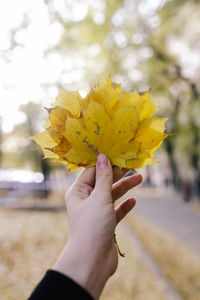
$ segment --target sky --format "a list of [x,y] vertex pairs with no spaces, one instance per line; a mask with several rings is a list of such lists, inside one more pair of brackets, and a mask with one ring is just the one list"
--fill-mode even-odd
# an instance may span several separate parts
[[[60,38],[63,29],[59,23],[50,24],[50,19],[46,7],[42,1],[21,1],[10,0],[6,1],[1,1],[0,8],[0,37],[0,46],[1,52],[10,48],[10,38],[9,31],[23,23],[23,14],[27,12],[30,24],[26,30],[26,28],[19,30],[15,36],[16,42],[21,45],[15,47],[12,52],[6,50],[6,59],[0,58],[0,113],[3,118],[3,131],[8,132],[12,130],[14,125],[18,123],[23,122],[26,117],[23,113],[18,111],[19,105],[24,104],[31,100],[37,102],[45,102],[47,96],[44,91],[41,85],[47,83],[54,83],[61,70],[61,58],[53,54],[46,58],[44,56],[44,51],[50,47],[56,45]],[[53,86],[48,92],[50,97],[54,97],[58,90]]]
[[[66,84],[73,83],[76,87],[76,81],[81,81],[84,77],[84,59],[75,55],[71,57],[65,58],[65,64],[63,64],[62,56],[57,53],[53,52],[49,55],[44,55],[46,50],[56,45],[59,41],[63,32],[63,28],[61,24],[57,22],[52,22],[47,5],[41,0],[7,0],[0,2],[0,103],[0,115],[2,118],[2,129],[5,133],[12,131],[14,125],[25,121],[26,117],[24,113],[19,111],[20,104],[25,104],[31,101],[37,102],[43,105],[48,105],[51,99],[55,98],[58,92],[56,87],[56,83],[59,79]],[[103,0],[86,0],[82,1],[62,0],[53,0],[53,7],[57,12],[61,14],[64,20],[77,22],[86,17],[89,5],[95,7],[97,11],[94,17],[94,22],[100,24],[104,22],[104,15],[102,12],[105,4]],[[93,44],[88,49],[88,53],[92,58],[99,53],[98,45]],[[116,36],[116,43],[122,46],[126,42],[122,36]],[[14,40],[11,35],[11,31],[21,25],[21,29],[16,32]],[[85,86],[80,91],[84,97],[89,88],[85,82]],[[152,9],[158,6],[161,0],[155,0]],[[141,75],[133,71],[130,75],[134,78]],[[118,13],[118,18],[113,19],[113,22],[120,22],[120,16]],[[59,77],[63,70],[67,71],[64,76]],[[12,50],[8,50],[12,45],[16,46]],[[48,84],[48,88],[43,88],[44,84]],[[69,8],[70,9],[66,9],[66,2]],[[28,16],[28,21],[25,16]],[[17,47],[15,43],[19,44]]]
[[[49,99],[55,98],[58,92],[55,83],[58,79],[64,67],[61,55],[52,52],[49,56],[43,53],[48,49],[55,46],[59,42],[63,29],[62,25],[57,22],[51,22],[47,7],[43,1],[37,0],[33,1],[25,0],[9,0],[0,2],[0,94],[0,114],[3,118],[2,128],[4,132],[10,132],[15,124],[23,122],[26,118],[25,114],[19,111],[19,105],[28,103],[30,101],[38,102],[46,105]],[[11,45],[11,41],[10,31],[21,25],[25,25],[16,33],[14,43],[16,42],[21,45],[15,47],[12,51],[8,50]],[[82,10],[76,9],[70,17],[78,21],[85,16],[86,13],[81,6]],[[70,75],[71,81],[74,77],[81,80],[83,75],[75,69]],[[62,9],[62,1],[55,1],[55,8]],[[69,68],[70,61],[74,60],[74,64],[77,57],[69,58],[65,62]],[[29,24],[26,28],[26,20],[23,15],[28,14]],[[51,86],[44,90],[43,85],[49,84]],[[66,76],[65,81],[70,80]]]
[[[25,121],[26,115],[19,111],[20,104],[25,104],[32,101],[48,106],[59,92],[55,84],[59,81],[64,84],[73,84],[74,88],[80,87],[79,91],[84,96],[90,88],[84,80],[84,71],[85,62],[84,58],[75,53],[70,55],[63,60],[62,54],[52,51],[49,55],[45,55],[45,51],[55,46],[59,43],[63,30],[62,25],[56,21],[52,21],[46,4],[41,0],[8,0],[0,2],[0,115],[2,118],[2,128],[4,132],[11,132],[15,124]],[[94,22],[100,24],[104,22],[104,17],[103,10],[105,4],[103,0],[53,0],[53,8],[60,14],[64,20],[78,22],[86,17],[89,5],[95,7],[97,11],[94,16]],[[150,14],[164,4],[165,0],[143,0],[138,7],[138,13],[142,16]],[[175,53],[184,56],[183,52],[187,53],[187,62],[190,58],[190,63],[196,66],[199,56],[191,56],[187,47],[182,47],[182,41],[171,41],[170,47],[174,49],[173,45],[176,44],[176,49]],[[98,44],[92,44],[88,49],[88,55],[94,58],[98,53],[99,49]],[[123,36],[118,35],[116,38],[116,43],[120,47],[126,46],[126,41]],[[120,24],[122,11],[114,16],[112,22]],[[130,74],[133,80],[137,80],[138,76],[142,76],[134,69]],[[13,40],[11,31],[20,26]],[[140,35],[135,34],[134,38],[138,40]],[[13,51],[8,49],[14,45]],[[82,85],[78,84],[82,81]],[[48,84],[48,87],[43,87]]]

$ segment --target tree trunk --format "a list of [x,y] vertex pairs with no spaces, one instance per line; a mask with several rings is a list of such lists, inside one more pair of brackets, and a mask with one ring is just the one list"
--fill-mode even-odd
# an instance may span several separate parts
[[181,189],[181,178],[179,174],[178,168],[174,155],[174,146],[171,139],[167,139],[165,142],[165,148],[168,156],[169,164],[171,171],[172,179],[172,183],[174,187],[177,191],[180,191]]
[[200,169],[199,152],[200,138],[199,133],[199,129],[194,122],[191,121],[190,124],[192,129],[193,137],[193,145],[190,158],[191,164],[193,168],[195,176],[194,185],[195,195],[196,193],[199,197],[200,200]]

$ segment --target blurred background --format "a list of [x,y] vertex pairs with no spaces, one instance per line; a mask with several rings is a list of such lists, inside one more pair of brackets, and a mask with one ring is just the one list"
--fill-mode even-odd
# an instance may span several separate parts
[[155,104],[160,105],[157,115],[170,118],[167,122],[167,131],[175,134],[167,139],[156,153],[159,163],[138,171],[142,173],[144,180],[142,186],[130,191],[138,199],[135,211],[119,226],[118,233],[119,244],[126,254],[126,259],[120,259],[119,270],[108,283],[101,299],[139,299],[200,300],[200,116],[200,28],[199,24],[200,4],[198,0],[78,0],[8,0],[0,2],[0,229],[0,275],[3,279],[0,283],[2,300],[27,298],[33,288],[47,269],[51,267],[67,239],[67,223],[64,207],[64,194],[75,179],[79,171],[67,173],[66,169],[61,165],[44,160],[40,148],[26,137],[37,134],[43,130],[43,126],[48,116],[44,108],[54,101],[60,88],[67,90],[79,90],[83,97],[100,80],[109,74],[114,81],[121,83],[122,89],[130,91],[136,90],[143,91],[152,87],[151,95]]

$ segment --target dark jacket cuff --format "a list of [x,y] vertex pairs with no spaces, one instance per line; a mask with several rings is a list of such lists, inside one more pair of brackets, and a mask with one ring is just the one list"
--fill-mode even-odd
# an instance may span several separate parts
[[78,299],[85,300],[94,300],[93,298],[86,289],[79,285],[79,284],[69,277],[59,272],[52,270],[48,270],[43,278],[37,286],[31,295],[28,299],[31,300],[66,300],[68,299],[73,300],[80,300]]

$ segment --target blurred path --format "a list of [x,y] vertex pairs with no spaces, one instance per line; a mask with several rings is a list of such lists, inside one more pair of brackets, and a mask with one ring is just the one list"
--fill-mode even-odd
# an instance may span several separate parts
[[181,300],[183,299],[175,288],[173,287],[168,279],[161,270],[159,265],[156,261],[151,255],[148,251],[143,245],[140,240],[134,233],[133,231],[128,224],[129,223],[123,222],[121,226],[123,226],[122,230],[123,229],[125,234],[132,243],[133,247],[137,247],[139,250],[140,255],[142,259],[142,260],[157,280],[157,281],[161,283],[163,287],[163,292],[167,300]]
[[177,195],[172,192],[166,190],[146,189],[139,189],[135,190],[129,191],[129,195],[135,196],[137,200],[137,204],[133,212],[143,217],[167,231],[186,244],[194,250],[200,252],[200,213],[194,210],[190,203],[185,203],[179,199]]

